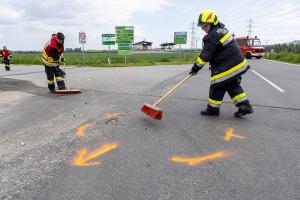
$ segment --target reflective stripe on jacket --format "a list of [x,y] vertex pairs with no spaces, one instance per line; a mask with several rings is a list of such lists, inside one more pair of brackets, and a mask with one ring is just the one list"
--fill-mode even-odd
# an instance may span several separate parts
[[[44,65],[50,66],[54,67],[59,65],[59,57],[63,54],[64,50],[64,45],[62,44],[58,44],[56,41],[56,35],[53,35],[50,41],[46,42],[46,43],[42,52],[42,60]],[[58,55],[52,55],[54,51]]]
[[224,24],[220,23],[216,26],[212,27],[210,31],[203,39],[203,45],[204,43],[203,49],[197,60],[198,64],[204,64],[207,62],[209,62],[211,66],[211,84],[214,86],[223,84],[229,81],[238,77],[247,72],[250,67],[246,60],[241,52],[239,47],[234,39],[233,35],[226,29]]

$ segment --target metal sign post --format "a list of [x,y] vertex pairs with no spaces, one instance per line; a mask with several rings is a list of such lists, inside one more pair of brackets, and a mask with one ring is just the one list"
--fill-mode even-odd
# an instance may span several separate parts
[[84,32],[79,32],[79,43],[83,44],[82,45],[82,51],[84,66],[85,64],[85,60],[84,49],[84,45],[86,42],[86,33]]
[[181,44],[179,44],[179,64],[181,64]]
[[84,44],[82,42],[82,50],[83,48],[82,52],[84,65],[85,65],[85,55],[84,48]]
[[108,57],[107,61],[108,59],[108,64],[111,64],[111,47],[109,46],[117,44],[116,43],[116,41],[115,34],[102,34],[102,45],[108,45],[109,49],[109,53]]
[[111,62],[111,58],[110,57],[111,53],[110,44],[109,46],[109,50],[108,63],[110,66]]

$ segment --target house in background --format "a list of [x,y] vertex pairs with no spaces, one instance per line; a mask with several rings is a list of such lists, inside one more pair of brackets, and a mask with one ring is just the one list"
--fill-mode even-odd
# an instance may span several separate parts
[[144,40],[145,41],[141,41],[133,44],[133,50],[138,51],[144,51],[151,50],[152,48],[152,42],[148,42]]
[[170,51],[174,50],[174,46],[177,44],[173,43],[163,43],[159,46],[161,46],[161,50],[166,50]]

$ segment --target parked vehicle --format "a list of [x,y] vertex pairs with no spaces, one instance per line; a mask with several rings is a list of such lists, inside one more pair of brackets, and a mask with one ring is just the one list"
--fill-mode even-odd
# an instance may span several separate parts
[[255,36],[255,38],[249,38],[248,36],[246,37],[241,37],[235,38],[238,44],[239,45],[242,52],[247,59],[252,59],[250,58],[255,57],[258,59],[262,58],[262,57],[264,54],[265,50],[261,43],[260,39]]

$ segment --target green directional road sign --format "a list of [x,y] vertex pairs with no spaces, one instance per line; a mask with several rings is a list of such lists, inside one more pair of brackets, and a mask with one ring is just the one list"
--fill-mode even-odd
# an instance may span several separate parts
[[118,55],[124,55],[124,56],[128,55],[132,55],[132,44],[130,43],[118,43]]
[[132,53],[132,45],[134,42],[134,27],[132,26],[117,26],[115,27],[116,35],[116,41],[118,44],[118,55],[131,55]]
[[102,45],[115,45],[116,41],[116,39],[115,34],[102,34]]
[[174,32],[174,43],[177,44],[186,44],[187,42],[187,32]]
[[125,41],[131,41],[132,44],[134,41],[134,27],[132,26],[117,26],[115,27],[117,43]]

